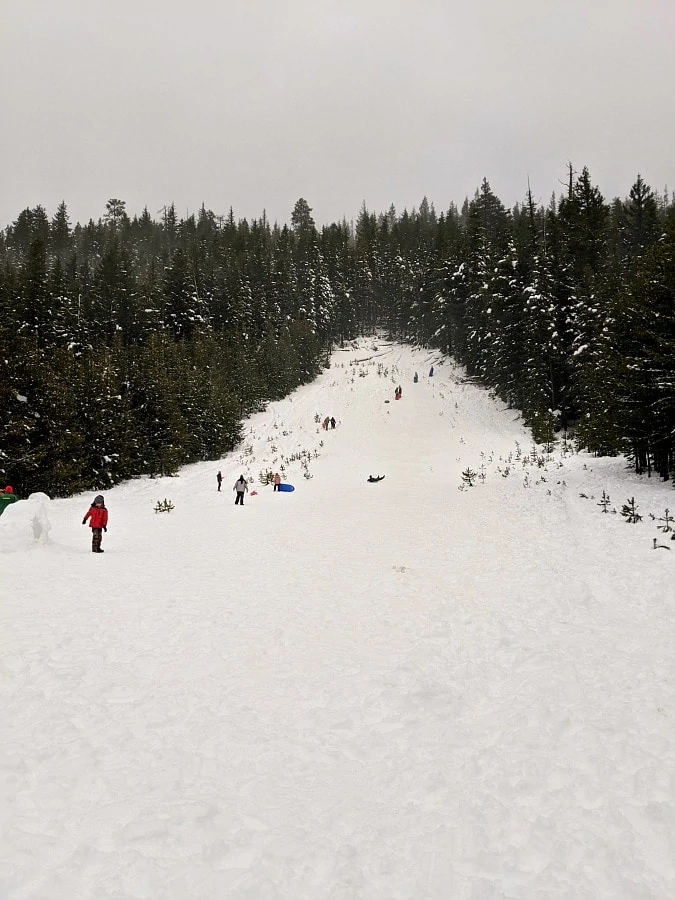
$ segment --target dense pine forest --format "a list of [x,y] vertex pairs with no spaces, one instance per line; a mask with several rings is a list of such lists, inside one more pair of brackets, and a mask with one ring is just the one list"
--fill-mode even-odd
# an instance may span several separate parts
[[452,355],[474,377],[523,414],[538,442],[550,441],[563,431],[594,454],[624,454],[637,471],[675,478],[675,197],[653,191],[639,175],[625,198],[606,202],[586,168],[579,174],[570,165],[568,184],[546,207],[535,203],[529,190],[522,203],[509,211],[484,180],[472,199],[438,214],[426,198],[413,211],[375,213],[363,207],[353,223],[344,221],[317,228],[307,201],[297,200],[288,225],[217,215],[203,206],[197,214],[179,218],[174,207],[129,218],[122,200],[110,199],[99,221],[72,225],[65,202],[50,216],[41,206],[24,210],[0,235],[0,478],[22,495],[40,489],[56,497],[141,475],[173,474],[182,463],[218,458],[241,441],[243,417],[313,379],[327,362],[330,348],[358,334],[381,330],[394,339],[436,347]]

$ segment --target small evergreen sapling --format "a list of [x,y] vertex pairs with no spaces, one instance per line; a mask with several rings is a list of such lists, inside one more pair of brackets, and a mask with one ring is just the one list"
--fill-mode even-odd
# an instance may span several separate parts
[[473,486],[475,481],[477,477],[477,473],[476,473],[467,466],[467,469],[461,473],[461,476],[463,484],[469,487]]
[[603,490],[602,496],[601,500],[596,504],[602,507],[602,513],[608,513],[608,508],[611,502],[609,495]]
[[659,530],[665,533],[671,532],[675,532],[675,528],[673,527],[673,523],[675,523],[675,517],[669,516],[669,509],[665,509],[665,516],[658,519],[658,521],[665,523],[661,526],[657,526]]
[[627,523],[635,524],[641,520],[642,516],[638,514],[634,498],[633,496],[622,506],[621,514],[626,519]]
[[174,504],[170,501],[165,498],[163,501],[158,500],[154,508],[155,513],[164,512],[169,512],[175,508]]

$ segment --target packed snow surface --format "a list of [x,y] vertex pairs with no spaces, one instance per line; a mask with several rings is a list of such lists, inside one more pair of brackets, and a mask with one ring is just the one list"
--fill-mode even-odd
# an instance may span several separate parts
[[[95,493],[64,500],[31,499],[32,511],[15,504],[0,520],[2,561],[0,895],[5,900],[225,898],[229,900],[587,898],[672,900],[675,895],[675,577],[675,544],[657,521],[675,501],[670,485],[633,475],[622,461],[534,447],[520,418],[435,353],[369,340],[333,353],[330,367],[314,382],[248,420],[243,445],[223,460],[189,466],[174,479],[139,479],[105,492],[110,520],[101,555],[91,553],[90,531],[80,523]],[[253,479],[244,507],[235,507],[232,486],[241,472]],[[259,477],[279,470],[296,491],[276,494]],[[619,512],[633,495],[643,520],[630,525]],[[326,433],[315,420],[329,415],[338,423]],[[166,514],[153,510],[166,497],[176,507]],[[470,488],[460,474],[469,468],[479,476]],[[603,490],[611,497],[607,514],[599,504]]]

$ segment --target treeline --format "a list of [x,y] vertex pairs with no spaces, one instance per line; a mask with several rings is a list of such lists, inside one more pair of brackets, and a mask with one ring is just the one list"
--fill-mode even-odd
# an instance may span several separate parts
[[288,226],[215,215],[203,207],[198,214],[179,220],[172,205],[156,221],[148,213],[129,219],[123,201],[109,200],[102,220],[72,227],[64,203],[50,220],[43,208],[26,209],[0,237],[0,413],[2,417],[1,472],[23,492],[40,488],[57,495],[88,487],[102,488],[133,475],[170,473],[185,462],[218,457],[239,442],[242,416],[317,376],[332,345],[374,328],[385,328],[393,338],[435,346],[453,355],[474,376],[523,413],[537,440],[548,441],[562,428],[572,428],[580,445],[596,453],[627,454],[638,472],[655,470],[666,479],[675,472],[675,204],[666,190],[659,196],[638,176],[627,197],[607,204],[585,168],[579,175],[570,168],[567,189],[543,208],[528,193],[523,204],[507,211],[485,180],[472,199],[438,214],[425,198],[413,211],[374,213],[363,207],[354,224],[343,221],[317,229],[306,200],[297,201]]
[[42,207],[24,210],[0,240],[0,475],[22,494],[40,489],[56,496],[87,488],[102,488],[140,474],[173,474],[181,464],[219,457],[240,442],[242,417],[314,378],[325,363],[331,325],[339,314],[338,277],[328,278],[323,260],[334,250],[327,238],[322,249],[307,204],[297,203],[292,228],[271,228],[267,222],[219,221],[207,210],[179,222],[171,206],[158,223],[147,214],[129,220],[122,201],[110,200],[103,220],[71,228],[64,203],[50,221]]
[[523,413],[537,441],[550,441],[560,429],[571,427],[580,446],[598,454],[627,454],[639,472],[656,470],[664,479],[675,475],[675,200],[665,192],[659,198],[639,175],[625,200],[605,201],[586,168],[577,176],[570,167],[567,191],[544,208],[535,204],[529,190],[523,204],[508,212],[486,181],[460,212],[454,207],[439,216],[424,202],[414,216],[372,216],[363,209],[357,228],[357,295],[401,338],[436,345],[456,358],[474,376]]

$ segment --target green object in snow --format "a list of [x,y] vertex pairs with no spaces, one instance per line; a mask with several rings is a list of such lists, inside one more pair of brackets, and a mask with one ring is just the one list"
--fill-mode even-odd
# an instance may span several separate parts
[[19,498],[14,494],[5,494],[3,491],[0,495],[0,516],[4,512],[5,508],[12,503],[16,502]]

